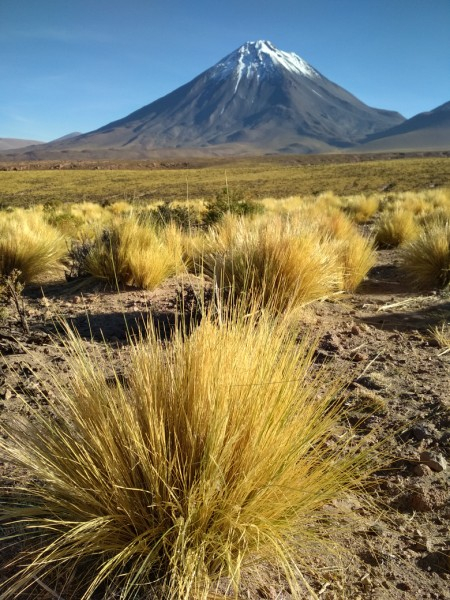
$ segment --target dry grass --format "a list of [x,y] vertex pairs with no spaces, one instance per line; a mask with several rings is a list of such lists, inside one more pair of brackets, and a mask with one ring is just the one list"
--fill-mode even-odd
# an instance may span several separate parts
[[46,223],[39,212],[30,212],[19,210],[12,214],[0,214],[0,275],[7,276],[14,270],[20,271],[20,280],[25,283],[38,281],[42,277],[54,273],[61,268],[60,262],[67,250],[62,235],[55,229]]
[[438,326],[434,327],[431,331],[432,336],[436,341],[441,349],[443,350],[442,354],[450,352],[450,322],[445,322]]
[[321,550],[321,541],[339,525],[340,515],[334,512],[323,518],[322,506],[345,493],[358,490],[370,471],[370,456],[363,444],[332,436],[342,409],[341,386],[324,371],[311,370],[314,345],[305,337],[301,343],[279,322],[247,315],[223,320],[220,325],[206,318],[188,338],[176,331],[171,341],[163,345],[150,330],[149,340],[132,346],[132,361],[123,377],[116,374],[113,384],[107,381],[101,357],[89,355],[79,339],[73,337],[65,346],[72,378],[64,385],[55,373],[56,395],[48,398],[50,411],[29,409],[33,417],[10,428],[0,441],[5,458],[28,472],[29,479],[15,506],[3,505],[3,520],[22,530],[26,553],[19,558],[20,572],[4,585],[2,599],[14,598],[38,578],[60,594],[85,600],[101,592],[102,597],[140,598],[152,593],[170,600],[206,599],[211,590],[237,590],[243,571],[248,569],[257,574],[266,560],[282,569],[296,598],[302,556]]
[[436,223],[426,228],[424,228],[418,238],[404,247],[402,254],[403,263],[402,266],[414,284],[420,289],[447,288],[450,283],[450,221],[443,223]]
[[411,241],[416,238],[419,232],[419,228],[414,218],[414,214],[407,209],[397,208],[396,210],[383,212],[375,227],[375,240],[377,245],[384,248],[395,247]]
[[171,227],[161,233],[149,226],[140,225],[134,219],[127,219],[99,233],[82,266],[84,271],[97,278],[106,280],[110,285],[130,285],[145,289],[152,289],[169,277],[183,270],[181,238],[177,234],[177,230]]
[[304,232],[300,234],[286,222],[279,219],[268,222],[262,221],[250,223],[243,220],[237,221],[234,226],[230,220],[224,228],[219,229],[213,242],[197,261],[196,266],[198,271],[207,275],[216,281],[220,288],[230,289],[235,297],[246,297],[249,303],[258,302],[277,311],[284,311],[288,309],[301,306],[334,293],[339,289],[340,272],[335,253],[329,240],[321,239],[313,232]]
[[359,230],[352,220],[341,211],[333,209],[326,212],[318,211],[316,207],[312,206],[303,211],[291,215],[290,226],[299,235],[306,231],[314,235],[326,246],[332,246],[331,252],[335,255],[336,268],[340,273],[341,280],[339,284],[339,289],[348,292],[354,292],[376,262],[376,258],[373,240],[360,234]]
[[339,263],[342,268],[342,289],[347,292],[354,292],[365,278],[369,271],[376,264],[376,258],[374,248],[374,244],[372,240],[364,237],[356,233],[336,242],[336,249]]
[[365,223],[379,210],[381,199],[379,195],[375,194],[367,195],[361,194],[356,196],[352,196],[345,199],[342,206],[355,222],[360,223]]

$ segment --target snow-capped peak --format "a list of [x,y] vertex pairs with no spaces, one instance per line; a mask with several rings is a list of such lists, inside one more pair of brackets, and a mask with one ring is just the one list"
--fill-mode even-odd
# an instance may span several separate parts
[[236,90],[242,78],[260,77],[271,72],[280,67],[297,74],[310,78],[320,77],[320,74],[312,68],[309,64],[296,54],[282,51],[276,48],[271,42],[260,40],[253,42],[247,42],[222,60],[213,67],[213,76],[220,77],[226,77],[231,75],[236,78]]

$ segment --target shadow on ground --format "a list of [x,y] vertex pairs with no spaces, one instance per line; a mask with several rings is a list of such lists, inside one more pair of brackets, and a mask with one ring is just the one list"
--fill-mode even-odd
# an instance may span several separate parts
[[400,310],[396,312],[385,313],[381,312],[371,316],[359,318],[361,321],[378,329],[407,331],[416,330],[423,331],[442,324],[442,322],[450,319],[450,301],[445,301],[430,306],[410,311]]

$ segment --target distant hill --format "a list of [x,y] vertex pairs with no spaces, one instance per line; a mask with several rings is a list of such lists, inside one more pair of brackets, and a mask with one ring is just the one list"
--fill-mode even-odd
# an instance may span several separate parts
[[202,155],[333,152],[351,146],[370,135],[390,128],[403,122],[404,118],[398,113],[369,107],[343,88],[329,80],[296,54],[281,51],[268,41],[248,42],[185,85],[125,117],[91,132],[67,140],[58,140],[30,150],[23,158],[109,158],[116,157],[141,158],[161,154],[186,155]]
[[42,144],[45,142],[33,140],[28,140],[12,138],[0,138],[0,150],[18,149],[33,145]]
[[70,133],[55,139],[50,143],[57,142],[68,140],[79,136],[83,134],[80,132],[73,132],[71,133]]
[[365,142],[358,148],[362,151],[412,151],[450,150],[450,101],[430,111],[421,113],[386,131],[368,136]]

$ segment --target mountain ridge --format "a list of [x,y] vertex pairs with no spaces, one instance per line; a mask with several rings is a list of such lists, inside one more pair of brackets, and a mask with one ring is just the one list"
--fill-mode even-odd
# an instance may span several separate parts
[[0,150],[8,150],[19,149],[24,147],[28,147],[34,145],[40,145],[46,143],[41,141],[16,138],[0,138]]
[[414,116],[400,124],[389,129],[379,134],[370,135],[360,146],[361,151],[396,150],[400,150],[409,149],[414,150],[418,149],[425,150],[450,150],[450,100],[429,111],[425,111]]

